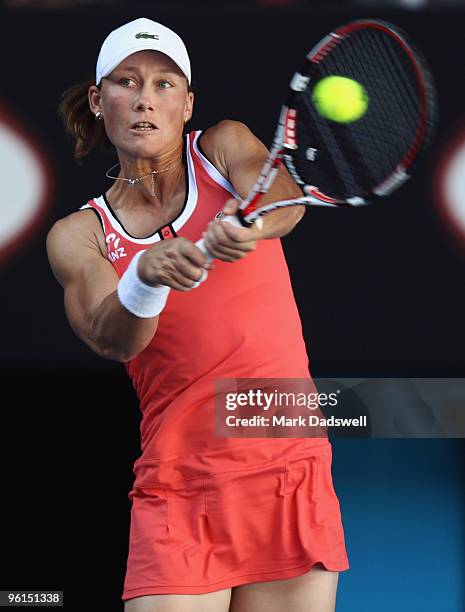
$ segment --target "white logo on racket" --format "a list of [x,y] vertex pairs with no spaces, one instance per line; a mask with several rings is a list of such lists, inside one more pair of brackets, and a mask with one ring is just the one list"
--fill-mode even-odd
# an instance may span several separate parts
[[308,161],[316,161],[316,159],[318,151],[317,149],[310,147],[306,150],[306,157]]

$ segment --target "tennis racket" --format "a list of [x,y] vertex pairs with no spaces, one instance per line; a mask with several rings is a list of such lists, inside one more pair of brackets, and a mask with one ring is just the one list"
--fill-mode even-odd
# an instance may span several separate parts
[[[408,180],[431,139],[436,121],[436,94],[432,75],[422,54],[413,46],[405,33],[392,24],[377,20],[357,20],[340,27],[325,37],[308,53],[300,70],[293,75],[287,99],[281,109],[278,123],[268,158],[257,181],[246,198],[241,202],[236,216],[225,216],[223,220],[245,228],[251,225],[260,217],[278,208],[299,204],[339,207],[355,207],[368,204],[390,194]],[[367,111],[359,120],[349,123],[338,123],[321,116],[312,101],[314,89],[321,79],[332,75],[347,77],[363,85],[369,100]],[[278,201],[261,205],[261,199],[273,183],[282,162],[303,192],[302,198]],[[202,239],[195,243],[209,259],[213,259]]]

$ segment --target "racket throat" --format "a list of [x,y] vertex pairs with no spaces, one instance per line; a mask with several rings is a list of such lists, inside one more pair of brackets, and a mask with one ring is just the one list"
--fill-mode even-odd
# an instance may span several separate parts
[[[243,213],[239,208],[236,213],[238,219],[241,225],[246,228],[250,228],[254,223],[254,221],[247,221],[244,217]],[[260,195],[262,194],[258,194],[256,195]]]

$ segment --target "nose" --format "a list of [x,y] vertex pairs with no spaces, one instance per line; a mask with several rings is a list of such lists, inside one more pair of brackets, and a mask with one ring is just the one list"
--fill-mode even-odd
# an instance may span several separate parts
[[145,85],[139,90],[139,94],[136,100],[136,110],[140,111],[149,110],[154,110],[154,103],[153,98],[154,94],[152,89],[146,85]]

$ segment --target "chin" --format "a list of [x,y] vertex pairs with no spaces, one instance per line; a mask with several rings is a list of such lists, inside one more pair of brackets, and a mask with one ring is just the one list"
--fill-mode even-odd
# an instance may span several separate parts
[[149,143],[139,146],[125,147],[120,149],[127,156],[139,159],[150,158],[156,157],[161,154],[162,148],[158,146],[153,143]]

